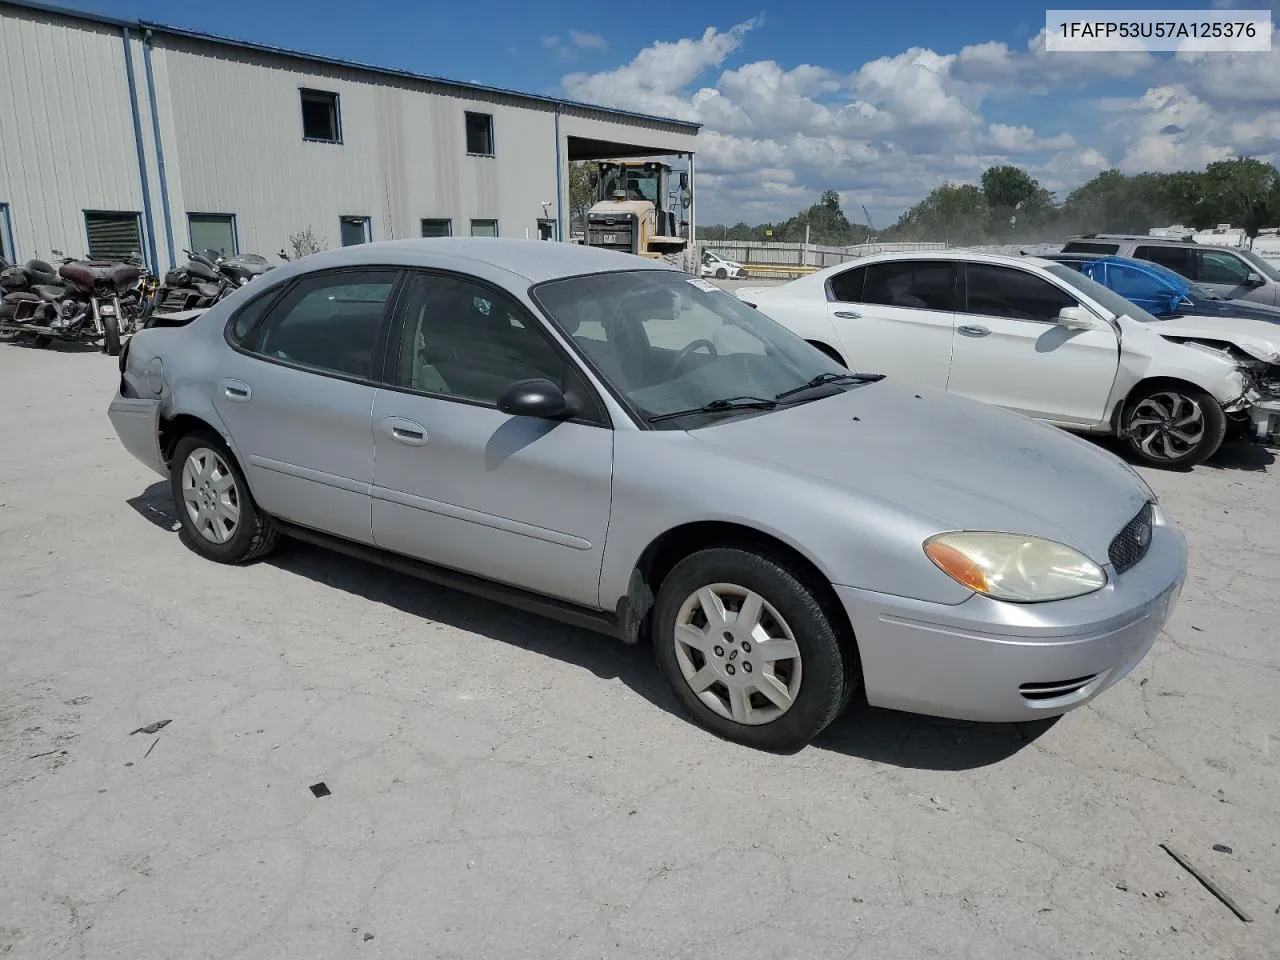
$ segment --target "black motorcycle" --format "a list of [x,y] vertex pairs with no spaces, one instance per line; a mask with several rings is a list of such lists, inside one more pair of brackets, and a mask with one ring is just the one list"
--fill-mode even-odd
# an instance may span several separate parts
[[0,273],[0,334],[7,340],[26,338],[43,347],[54,341],[101,343],[103,351],[113,356],[119,355],[122,337],[137,330],[143,311],[142,294],[137,284],[144,270],[138,257],[127,260],[99,260],[69,258],[54,250],[62,259],[56,269],[46,261],[31,260],[20,267],[9,267]]
[[188,258],[187,263],[168,271],[156,295],[153,316],[195,309],[205,309],[215,304],[235,290],[275,267],[258,254],[243,254],[227,257],[216,251],[206,250],[200,253],[189,250],[182,250]]

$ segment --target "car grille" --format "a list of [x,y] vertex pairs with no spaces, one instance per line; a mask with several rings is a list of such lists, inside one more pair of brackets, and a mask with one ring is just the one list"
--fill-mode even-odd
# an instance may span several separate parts
[[1027,701],[1038,702],[1052,700],[1071,695],[1084,688],[1096,678],[1097,674],[1060,681],[1023,683],[1019,688],[1020,695]]
[[1111,543],[1108,552],[1109,558],[1117,574],[1122,574],[1133,567],[1142,560],[1150,546],[1152,537],[1153,517],[1153,507],[1149,501],[1142,509],[1120,532]]

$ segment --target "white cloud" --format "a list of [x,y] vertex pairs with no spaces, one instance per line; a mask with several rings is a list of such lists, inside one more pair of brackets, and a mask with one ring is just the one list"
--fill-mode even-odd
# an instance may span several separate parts
[[[1018,50],[999,40],[966,46],[951,54],[915,46],[844,70],[809,62],[793,66],[741,56],[750,37],[763,37],[757,19],[723,30],[710,25],[698,37],[656,41],[613,70],[570,73],[561,84],[573,99],[699,122],[699,221],[778,219],[817,199],[823,189],[837,189],[848,202],[869,207],[882,227],[942,182],[977,182],[988,166],[1012,162],[1022,165],[1046,187],[1062,195],[1113,164],[1127,171],[1184,169],[1245,152],[1265,158],[1280,154],[1280,54],[1102,54],[1048,53],[1042,29]],[[599,49],[571,38],[553,41],[551,50]]]
[[570,29],[568,32],[570,44],[580,49],[591,49],[596,50],[603,49],[608,46],[608,41],[601,35]]

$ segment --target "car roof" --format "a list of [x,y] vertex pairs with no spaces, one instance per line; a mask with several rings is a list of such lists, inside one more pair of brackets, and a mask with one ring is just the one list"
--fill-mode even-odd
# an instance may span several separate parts
[[464,269],[468,263],[481,263],[534,283],[584,274],[633,270],[677,270],[672,264],[632,254],[575,244],[542,240],[502,238],[440,237],[371,242],[320,252],[292,262],[303,270],[372,264]]

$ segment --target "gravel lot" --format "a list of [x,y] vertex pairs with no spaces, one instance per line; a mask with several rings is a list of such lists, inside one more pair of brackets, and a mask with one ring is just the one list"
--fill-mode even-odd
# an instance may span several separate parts
[[[867,709],[849,713],[813,747],[785,758],[720,743],[677,715],[646,649],[630,648],[297,544],[248,569],[203,562],[178,540],[168,489],[120,448],[105,414],[116,365],[98,352],[0,346],[0,664],[0,956],[7,958],[644,958],[802,958],[1043,957],[1259,958],[1280,956],[1280,641],[1276,637],[1280,488],[1272,456],[1256,448],[1228,452],[1190,474],[1146,473],[1192,541],[1192,575],[1168,632],[1133,675],[1089,707],[1048,725],[974,726]],[[1168,841],[1230,891],[1255,922],[1240,922],[1157,846]],[[129,732],[161,719],[172,721],[156,734]]]

